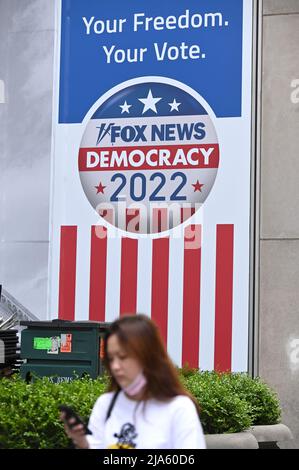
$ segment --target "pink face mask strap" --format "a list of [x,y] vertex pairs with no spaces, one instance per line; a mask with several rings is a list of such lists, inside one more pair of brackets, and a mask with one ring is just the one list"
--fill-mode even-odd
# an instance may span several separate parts
[[147,382],[146,378],[142,372],[141,372],[131,384],[123,389],[128,395],[133,396],[137,394],[143,389]]

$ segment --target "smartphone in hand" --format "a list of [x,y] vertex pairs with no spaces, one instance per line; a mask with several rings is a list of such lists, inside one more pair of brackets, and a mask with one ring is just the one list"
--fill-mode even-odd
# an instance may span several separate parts
[[[65,421],[67,425],[70,429],[79,424],[83,425],[85,434],[92,434],[90,430],[89,430],[87,426],[78,414],[71,407],[64,405],[60,405],[58,408],[60,412],[64,412],[65,414]],[[69,423],[70,419],[74,419],[74,423]]]

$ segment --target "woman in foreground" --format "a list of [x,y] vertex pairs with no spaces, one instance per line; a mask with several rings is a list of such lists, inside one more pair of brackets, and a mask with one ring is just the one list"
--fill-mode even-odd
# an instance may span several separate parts
[[[101,449],[105,448],[150,449],[202,449],[206,448],[204,436],[199,417],[199,410],[195,401],[180,383],[177,372],[166,351],[157,327],[149,318],[143,315],[124,316],[112,323],[105,339],[105,364],[108,372],[111,376],[110,391],[100,396],[93,407],[88,426],[92,434],[85,435],[83,425],[77,425],[71,428],[65,423],[66,432],[77,448]],[[65,418],[62,412],[61,419]]]

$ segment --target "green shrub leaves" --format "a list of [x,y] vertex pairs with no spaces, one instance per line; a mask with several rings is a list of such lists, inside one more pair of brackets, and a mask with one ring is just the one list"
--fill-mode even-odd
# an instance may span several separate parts
[[179,371],[183,382],[187,389],[196,397],[201,409],[201,420],[205,433],[221,433],[240,432],[254,425],[265,425],[278,423],[280,419],[281,413],[280,405],[277,396],[273,390],[259,378],[252,378],[245,373],[232,373],[204,372],[184,368]]
[[[10,379],[0,379],[0,449],[9,448],[65,448],[69,446],[69,441],[65,434],[62,423],[58,419],[58,404],[66,404],[72,406],[81,417],[87,421],[95,401],[107,388],[107,377],[99,378],[95,380],[88,378],[79,379],[68,383],[53,384],[48,378],[38,379],[28,384],[17,375]],[[201,420],[205,433],[222,433],[241,432],[253,425],[264,424],[275,424],[279,422],[281,410],[277,396],[270,388],[258,378],[253,379],[244,373],[231,373],[203,372],[185,367],[179,370],[180,377],[185,386],[197,400],[201,409]]]
[[69,383],[53,384],[48,378],[38,379],[28,384],[17,375],[12,379],[1,379],[0,384],[0,448],[32,448],[65,448],[69,446],[69,441],[65,434],[62,424],[59,419],[58,404],[67,404],[71,406],[87,421],[96,399],[104,392],[107,386],[106,379],[93,380],[88,378],[77,380]]

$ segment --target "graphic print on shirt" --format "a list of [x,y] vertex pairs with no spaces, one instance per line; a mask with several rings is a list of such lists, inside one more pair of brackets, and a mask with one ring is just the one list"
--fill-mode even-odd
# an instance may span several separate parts
[[133,449],[136,447],[136,443],[134,441],[136,438],[138,434],[136,433],[136,429],[134,425],[130,423],[127,423],[122,426],[119,434],[115,433],[114,437],[118,438],[118,439],[117,443],[110,446],[109,447],[109,448],[128,449]]

